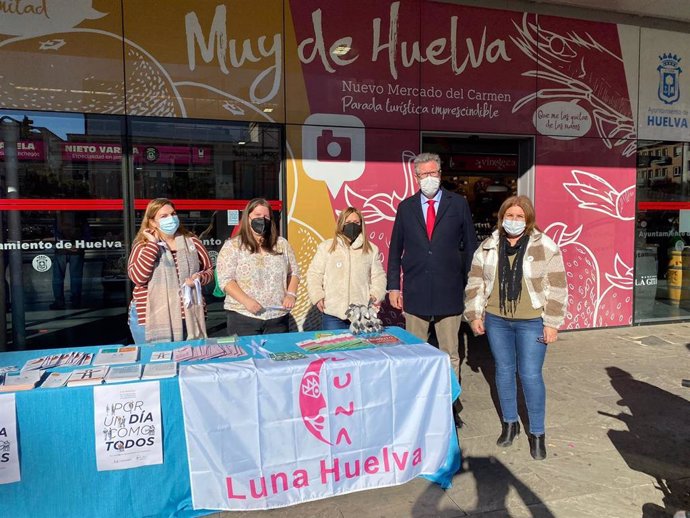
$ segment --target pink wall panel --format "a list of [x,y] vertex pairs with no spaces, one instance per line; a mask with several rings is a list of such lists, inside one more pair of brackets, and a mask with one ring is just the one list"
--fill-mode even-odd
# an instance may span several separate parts
[[535,201],[538,225],[561,246],[568,275],[569,299],[568,315],[564,327],[569,329],[626,325],[632,324],[634,246],[635,188],[636,171],[634,159],[622,157],[612,152],[603,152],[606,148],[601,139],[583,138],[567,141],[541,137],[537,139],[537,155]]
[[[431,94],[421,99],[425,112],[421,115],[422,129],[473,132],[534,133],[531,115],[536,105],[533,96],[536,89],[536,78],[528,72],[536,67],[536,55],[525,51],[519,43],[522,14],[510,11],[476,8],[436,2],[423,2],[422,7],[422,48],[426,50],[426,59],[422,66],[422,88]],[[429,52],[442,47],[444,51],[434,60]]]
[[[420,65],[418,61],[404,59],[404,50],[419,41],[419,1],[407,0],[400,2],[373,2],[369,0],[353,0],[349,2],[325,2],[317,0],[301,0],[289,2],[294,27],[295,41],[287,41],[286,50],[287,70],[299,70],[293,63],[298,62],[301,68],[301,74],[289,74],[286,78],[286,88],[288,100],[306,88],[309,106],[288,102],[288,122],[303,123],[311,113],[347,115],[357,117],[368,127],[387,127],[405,129],[419,129],[419,118],[416,108],[419,104]],[[345,46],[351,48],[346,54],[338,55],[336,48]]]
[[[528,72],[537,76],[537,88],[532,97],[536,98],[538,106],[534,119],[537,132],[562,138],[596,137],[601,139],[606,148],[626,156],[634,156],[636,132],[630,92],[637,93],[636,85],[628,85],[626,70],[618,28],[616,24],[525,14],[521,23],[519,40],[522,47],[538,54],[538,67]],[[530,113],[525,108],[520,108],[521,113]]]

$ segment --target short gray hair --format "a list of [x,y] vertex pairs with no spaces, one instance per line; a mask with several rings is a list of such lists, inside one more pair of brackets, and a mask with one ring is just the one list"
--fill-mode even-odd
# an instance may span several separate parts
[[430,162],[435,162],[439,171],[441,168],[441,160],[439,155],[435,153],[428,153],[424,152],[426,153],[421,153],[416,156],[413,162],[415,174],[418,174],[418,165],[423,164]]

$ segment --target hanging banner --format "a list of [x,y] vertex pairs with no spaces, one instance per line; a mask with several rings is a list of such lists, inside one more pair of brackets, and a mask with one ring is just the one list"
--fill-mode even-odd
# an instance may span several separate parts
[[163,463],[162,444],[162,432],[160,404],[160,386],[158,381],[120,385],[94,387],[94,412],[97,466],[98,471],[119,470]]
[[194,509],[242,510],[275,508],[360,490],[402,484],[419,475],[435,473],[446,459],[452,429],[450,373],[448,356],[427,344],[310,355],[307,359],[282,362],[267,360],[184,366],[179,374],[188,449],[193,505]]
[[19,458],[19,452],[16,429],[16,407],[14,394],[0,395],[0,484],[16,482],[21,481]]

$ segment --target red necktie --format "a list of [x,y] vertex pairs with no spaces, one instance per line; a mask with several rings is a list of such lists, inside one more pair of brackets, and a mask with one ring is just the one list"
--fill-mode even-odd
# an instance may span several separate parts
[[430,241],[432,235],[435,223],[435,219],[436,215],[434,207],[435,200],[428,200],[427,212],[426,223],[427,234]]

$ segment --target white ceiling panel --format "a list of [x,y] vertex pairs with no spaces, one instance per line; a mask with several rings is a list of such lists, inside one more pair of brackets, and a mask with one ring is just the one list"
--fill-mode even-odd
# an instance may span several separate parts
[[605,1],[599,0],[531,0],[535,3],[567,6],[579,8],[621,13],[629,15],[666,19],[690,23],[690,0],[609,0]]

